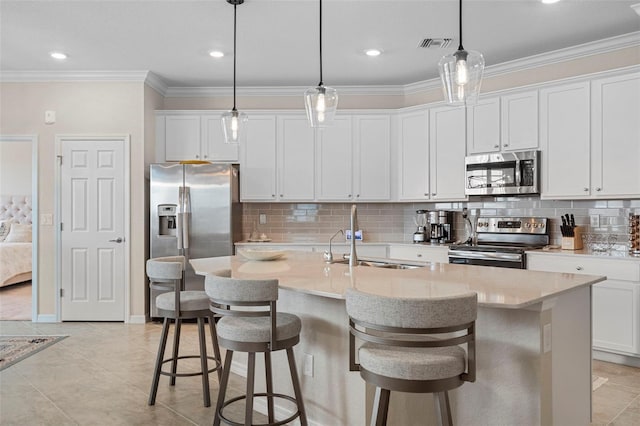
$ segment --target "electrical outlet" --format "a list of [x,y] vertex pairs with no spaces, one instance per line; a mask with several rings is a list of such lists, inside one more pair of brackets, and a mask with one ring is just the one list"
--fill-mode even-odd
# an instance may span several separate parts
[[551,343],[552,338],[551,337],[551,324],[545,324],[543,328],[543,352],[546,353],[551,351],[552,344]]
[[599,228],[600,226],[600,216],[598,215],[590,215],[590,226],[593,228]]
[[314,374],[313,355],[304,353],[304,359],[303,374],[306,376],[313,377]]
[[259,224],[263,225],[267,223],[267,215],[263,213],[260,213],[259,216]]

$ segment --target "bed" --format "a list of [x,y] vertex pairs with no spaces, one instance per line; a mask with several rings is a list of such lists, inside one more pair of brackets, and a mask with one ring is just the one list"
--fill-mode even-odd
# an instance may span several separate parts
[[32,222],[31,197],[23,195],[0,195],[0,287],[32,280]]

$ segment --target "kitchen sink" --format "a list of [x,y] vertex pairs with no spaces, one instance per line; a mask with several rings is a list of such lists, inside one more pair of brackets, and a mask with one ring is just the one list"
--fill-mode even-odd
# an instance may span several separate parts
[[[391,269],[415,269],[423,266],[406,264],[385,262],[383,261],[379,261],[359,260],[356,266],[364,266],[380,268]],[[348,264],[350,259],[341,259],[332,263]]]

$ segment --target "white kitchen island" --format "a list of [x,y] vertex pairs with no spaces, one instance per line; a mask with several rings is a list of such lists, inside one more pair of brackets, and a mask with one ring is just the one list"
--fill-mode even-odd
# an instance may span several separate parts
[[[604,280],[601,276],[541,272],[500,268],[433,263],[417,269],[400,270],[361,266],[351,269],[345,264],[324,264],[322,254],[290,251],[283,259],[271,261],[249,261],[237,256],[190,260],[196,272],[203,275],[216,270],[231,269],[233,278],[279,278],[281,290],[277,309],[301,316],[303,326],[300,343],[294,348],[310,425],[366,425],[370,414],[373,391],[360,377],[359,372],[349,372],[348,319],[343,298],[346,289],[352,285],[362,291],[394,297],[425,297],[450,295],[471,291],[477,291],[479,305],[476,332],[477,380],[450,392],[454,424],[462,425],[587,425],[591,420],[591,285]],[[391,393],[389,425],[414,425],[437,424],[431,394]],[[273,356],[277,390],[291,391],[285,357]],[[305,354],[313,355],[313,376],[302,375]],[[234,364],[233,371],[243,374],[244,363]],[[266,412],[266,407],[256,403],[256,409]],[[290,407],[276,407],[284,412]]]

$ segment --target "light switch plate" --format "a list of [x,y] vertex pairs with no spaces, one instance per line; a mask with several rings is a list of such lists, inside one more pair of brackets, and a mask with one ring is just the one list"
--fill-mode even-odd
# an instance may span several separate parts
[[259,216],[259,224],[263,225],[267,223],[267,215],[263,213],[260,213]]
[[600,216],[598,215],[590,215],[590,226],[593,228],[599,228],[600,226]]
[[40,225],[53,225],[53,215],[51,214],[40,214]]

